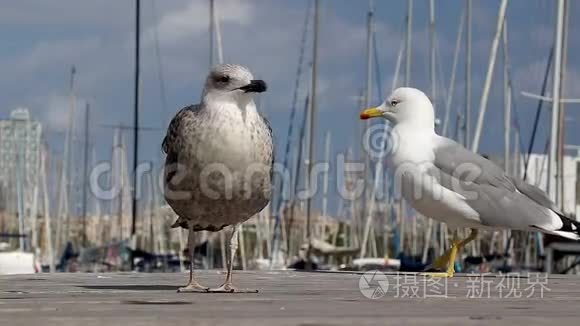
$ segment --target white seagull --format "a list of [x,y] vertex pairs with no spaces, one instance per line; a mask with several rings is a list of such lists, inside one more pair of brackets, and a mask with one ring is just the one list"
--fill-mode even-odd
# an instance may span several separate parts
[[[255,80],[248,69],[238,65],[225,64],[214,67],[207,77],[200,104],[188,106],[180,110],[171,121],[162,145],[166,154],[165,173],[165,199],[179,217],[172,226],[189,229],[188,246],[190,257],[190,269],[189,282],[185,287],[179,288],[178,292],[248,292],[232,286],[232,269],[238,245],[238,233],[239,225],[260,211],[269,203],[271,196],[271,181],[273,162],[273,148],[272,131],[267,120],[260,115],[253,100],[254,94],[266,91],[266,83],[261,80]],[[196,231],[206,230],[216,232],[231,224],[232,229],[227,260],[227,272],[225,282],[217,289],[209,289],[196,282],[193,272],[193,257]]]
[[388,120],[394,125],[391,131],[394,147],[388,155],[395,172],[395,180],[401,188],[401,195],[419,212],[455,228],[471,228],[471,234],[465,240],[458,240],[456,232],[450,249],[435,261],[432,267],[446,271],[424,274],[437,277],[452,277],[454,273],[454,262],[457,252],[476,237],[478,229],[490,230],[509,229],[528,231],[538,231],[575,240],[580,239],[580,223],[566,217],[554,204],[542,190],[517,178],[509,176],[498,166],[481,156],[469,150],[452,140],[436,134],[434,109],[429,99],[422,91],[412,88],[397,88],[380,106],[366,109],[359,114],[361,119],[382,117]]

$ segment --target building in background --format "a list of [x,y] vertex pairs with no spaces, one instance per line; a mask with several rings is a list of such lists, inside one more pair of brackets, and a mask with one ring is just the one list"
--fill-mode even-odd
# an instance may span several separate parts
[[[580,217],[580,153],[576,153],[576,151],[570,151],[565,155],[563,156],[564,164],[563,163],[564,201],[563,210],[566,215],[574,215],[578,220]],[[547,190],[548,164],[548,159],[547,155],[539,154],[531,154],[528,167],[527,182],[537,186],[544,190]],[[522,164],[522,172],[523,170],[523,162]]]
[[[26,108],[19,108],[11,112],[9,120],[0,120],[0,208],[4,217],[12,219],[20,215],[18,209],[22,210],[22,221],[32,221],[31,217],[36,215],[38,211],[38,202],[40,163],[40,151],[42,126],[40,122],[31,120],[29,112]],[[19,231],[27,234],[31,227],[30,223],[23,223],[25,228]],[[4,221],[9,225],[16,221]]]

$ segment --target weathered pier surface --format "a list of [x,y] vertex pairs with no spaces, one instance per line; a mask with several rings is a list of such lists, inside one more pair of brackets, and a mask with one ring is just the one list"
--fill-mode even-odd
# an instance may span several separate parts
[[[235,283],[242,288],[256,288],[261,291],[256,294],[221,294],[199,293],[177,294],[176,289],[186,281],[187,274],[147,274],[125,273],[97,274],[47,274],[0,276],[0,325],[84,325],[246,325],[383,325],[387,324],[464,325],[477,324],[482,325],[499,324],[522,325],[542,324],[563,325],[577,325],[580,318],[580,278],[575,276],[546,276],[534,274],[511,277],[494,275],[474,276],[460,275],[446,281],[434,282],[414,274],[365,275],[365,280],[361,281],[362,274],[346,273],[311,273],[287,271],[259,272],[238,272],[234,276]],[[219,271],[203,271],[198,274],[200,283],[210,286],[218,286],[224,277]],[[374,294],[375,299],[364,297],[363,292],[370,296]]]

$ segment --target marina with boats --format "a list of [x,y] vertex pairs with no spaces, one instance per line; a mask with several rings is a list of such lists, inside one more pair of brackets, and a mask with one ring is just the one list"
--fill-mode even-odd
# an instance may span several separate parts
[[[70,72],[68,120],[58,156],[50,146],[42,123],[25,108],[15,109],[0,122],[0,274],[56,272],[177,272],[187,270],[187,230],[169,228],[178,217],[164,200],[159,180],[162,174],[160,166],[141,167],[137,145],[128,137],[163,130],[139,124],[139,86],[135,86],[135,120],[133,125],[94,125],[91,116],[92,108],[89,102],[78,108],[77,71],[73,65]],[[239,236],[239,254],[234,268],[246,270],[308,269],[342,271],[363,270],[422,271],[450,246],[453,232],[444,224],[427,218],[414,211],[395,189],[392,173],[382,159],[388,149],[388,139],[382,137],[376,158],[361,147],[337,143],[333,134],[338,130],[327,130],[323,140],[313,139],[316,131],[318,59],[319,0],[306,1],[300,41],[295,47],[298,62],[286,130],[276,130],[278,152],[276,159],[288,175],[275,175],[273,199],[267,207],[242,225]],[[443,73],[438,52],[436,3],[432,0],[427,3],[429,48],[426,56],[430,84],[427,93],[436,102],[438,131],[477,152],[485,125],[485,113],[493,81],[502,80],[503,107],[504,124],[494,130],[504,133],[503,153],[484,154],[512,175],[521,177],[547,191],[561,210],[573,218],[580,215],[580,146],[565,143],[566,109],[575,110],[580,100],[572,98],[561,98],[562,74],[566,66],[566,43],[572,32],[567,26],[576,4],[563,0],[553,1],[556,12],[553,44],[548,53],[537,53],[538,59],[545,60],[545,73],[541,90],[515,93],[510,63],[518,58],[510,58],[506,10],[509,0],[499,0],[496,21],[487,28],[493,33],[481,98],[471,91],[471,30],[473,22],[472,0],[466,0],[458,21],[451,71]],[[483,233],[456,261],[456,270],[463,272],[549,271],[555,273],[578,273],[580,244],[535,232],[498,231]],[[412,83],[414,14],[417,1],[407,0],[404,38],[391,43],[399,45],[393,76],[387,78],[379,65],[381,56],[375,24],[381,17],[370,0],[366,11],[365,86],[356,100],[356,108],[368,107],[387,90]],[[195,249],[195,265],[205,270],[226,267],[226,240],[223,233],[202,232]],[[219,0],[208,0],[210,66],[224,62]],[[532,135],[521,133],[516,97],[538,105]],[[102,162],[93,148],[94,128],[110,129],[110,159]],[[313,175],[312,164],[316,160],[329,163],[330,169],[318,181],[319,195],[305,195]],[[140,13],[138,5],[136,12],[135,85],[139,85]],[[341,152],[343,161],[359,162],[364,168],[356,173],[339,169],[335,152]],[[550,116],[550,136],[538,135],[541,111]],[[366,124],[380,136],[387,133],[388,124]],[[534,142],[546,141],[545,152],[533,152]],[[370,137],[361,127],[352,127],[359,131],[362,144]],[[457,75],[458,66],[464,64],[465,77]],[[464,84],[465,94],[458,94],[458,83]],[[137,166],[148,171],[137,175]],[[461,236],[467,235],[468,230],[458,230]]]

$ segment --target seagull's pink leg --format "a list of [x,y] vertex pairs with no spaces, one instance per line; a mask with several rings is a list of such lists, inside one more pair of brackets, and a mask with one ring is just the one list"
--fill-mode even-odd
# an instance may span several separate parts
[[240,224],[237,224],[233,226],[232,234],[230,238],[230,249],[228,253],[226,261],[227,265],[226,280],[220,287],[216,288],[209,289],[209,292],[228,293],[257,293],[257,290],[245,289],[238,289],[232,285],[232,271],[235,257],[238,247],[238,235]]
[[185,287],[181,287],[176,291],[180,293],[189,292],[207,292],[209,288],[201,285],[195,280],[193,271],[194,267],[194,259],[195,237],[195,233],[192,224],[189,229],[188,240],[188,248],[190,257],[189,261],[189,267],[190,271],[189,276],[189,281]]

